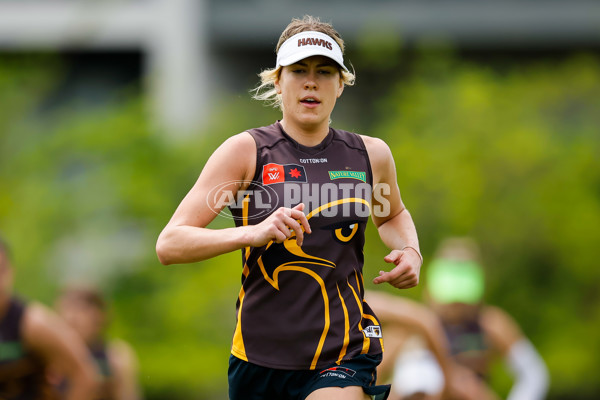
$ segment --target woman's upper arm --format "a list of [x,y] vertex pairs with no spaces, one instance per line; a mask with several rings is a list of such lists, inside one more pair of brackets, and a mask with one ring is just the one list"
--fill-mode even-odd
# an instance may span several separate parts
[[520,328],[514,319],[505,311],[497,307],[491,306],[485,306],[482,313],[481,320],[482,328],[487,335],[493,346],[501,355],[506,355],[514,344],[523,338],[523,334]]
[[81,374],[88,378],[95,378],[95,371],[90,361],[87,349],[82,339],[61,319],[53,312],[41,304],[33,303],[27,309],[23,324],[23,337],[27,347],[44,359],[48,365],[57,366],[61,372],[72,378]]
[[[167,226],[178,226],[182,225],[202,227],[207,226],[224,206],[223,201],[226,197],[222,197],[223,192],[234,196],[239,189],[243,189],[248,186],[254,175],[256,162],[256,143],[249,133],[243,132],[228,139],[216,149],[206,163],[197,181],[181,202]],[[220,192],[215,194],[215,188],[219,188]]]
[[392,153],[388,145],[382,139],[366,136],[362,136],[369,158],[373,175],[373,209],[372,215],[373,221],[377,227],[397,215],[405,209],[401,199],[400,192],[397,182],[396,169]]
[[127,342],[117,339],[110,342],[108,346],[108,353],[109,363],[113,372],[115,388],[115,399],[122,400],[137,400],[141,398],[140,388],[138,382],[138,361],[134,350]]

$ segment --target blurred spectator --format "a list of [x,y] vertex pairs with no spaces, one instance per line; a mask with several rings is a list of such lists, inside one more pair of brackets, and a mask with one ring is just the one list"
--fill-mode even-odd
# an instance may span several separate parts
[[513,377],[514,381],[507,400],[537,400],[545,398],[549,383],[548,373],[544,362],[530,341],[525,337],[517,323],[509,314],[497,307],[484,304],[483,297],[485,284],[484,274],[480,261],[479,248],[471,238],[448,238],[440,244],[436,257],[426,270],[426,291],[429,304],[440,318],[446,332],[453,358],[460,364],[472,370],[484,381],[489,377],[489,368],[494,357],[501,357]]
[[[122,340],[116,339],[106,341],[105,333],[108,322],[106,302],[100,291],[90,286],[82,285],[73,285],[65,288],[55,304],[59,313],[64,319],[83,339],[90,351],[98,371],[101,375],[101,386],[95,400],[141,400],[141,393],[138,383],[136,354],[129,344]],[[63,381],[61,387],[69,386],[68,382]]]
[[382,324],[385,348],[384,358],[378,369],[378,376],[381,383],[392,383],[389,400],[439,400],[444,399],[493,400],[498,399],[474,373],[458,364],[451,357],[449,344],[442,324],[438,316],[427,306],[406,298],[381,292],[367,291],[365,298],[371,306]]
[[434,260],[426,269],[426,298],[430,307],[408,299],[376,292],[367,293],[366,298],[382,323],[385,343],[385,355],[378,371],[382,378],[393,382],[390,400],[494,400],[499,398],[486,383],[494,357],[502,357],[514,380],[507,400],[539,400],[545,398],[549,384],[548,373],[544,362],[531,343],[524,335],[518,325],[504,310],[483,303],[485,281],[477,245],[470,238],[449,238],[442,242]]
[[48,377],[50,369],[55,369],[68,378],[72,383],[64,397],[69,400],[81,400],[92,399],[96,381],[95,371],[87,356],[85,345],[74,331],[70,328],[53,312],[41,304],[32,302],[26,303],[15,296],[12,291],[14,272],[7,247],[0,237],[0,400],[55,400],[58,394],[50,384]]

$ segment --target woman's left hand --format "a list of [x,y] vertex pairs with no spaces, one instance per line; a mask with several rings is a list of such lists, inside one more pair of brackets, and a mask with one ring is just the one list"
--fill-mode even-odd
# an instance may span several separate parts
[[399,289],[406,289],[414,287],[419,283],[419,276],[421,264],[421,257],[411,248],[407,248],[403,250],[394,250],[384,258],[384,261],[388,263],[392,263],[396,266],[389,272],[383,271],[379,271],[379,276],[374,279],[372,283],[379,284],[386,282]]

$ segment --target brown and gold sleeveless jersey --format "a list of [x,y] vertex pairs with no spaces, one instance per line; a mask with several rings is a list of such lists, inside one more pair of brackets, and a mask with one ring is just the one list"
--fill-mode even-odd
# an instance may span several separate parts
[[24,345],[21,330],[23,318],[26,310],[26,305],[17,298],[12,298],[4,315],[0,317],[0,399],[5,400],[58,400],[58,393],[48,384],[45,367],[41,360],[28,352]]
[[256,174],[248,190],[238,194],[239,201],[229,206],[237,226],[259,223],[281,206],[292,207],[303,201],[312,233],[306,236],[300,248],[293,237],[279,244],[272,242],[263,247],[242,249],[243,268],[242,283],[237,305],[237,321],[231,354],[241,359],[266,367],[282,369],[315,369],[363,354],[381,353],[383,344],[378,320],[363,299],[364,291],[362,274],[364,233],[370,212],[372,173],[363,140],[356,134],[331,128],[322,143],[314,147],[303,146],[288,136],[278,122],[270,126],[249,130],[257,145]]

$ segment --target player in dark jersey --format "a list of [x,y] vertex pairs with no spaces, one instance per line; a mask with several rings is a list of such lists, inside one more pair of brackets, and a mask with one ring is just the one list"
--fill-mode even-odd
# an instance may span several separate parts
[[[77,332],[87,345],[101,378],[101,382],[94,400],[141,400],[141,390],[138,383],[137,368],[137,358],[134,350],[128,343],[120,339],[106,340],[105,332],[109,323],[107,305],[101,292],[95,287],[85,284],[72,284],[65,287],[56,302],[56,308],[60,316]],[[64,388],[69,386],[69,382],[64,379],[60,386]]]
[[[382,140],[331,128],[330,115],[345,86],[354,84],[354,76],[345,66],[343,58],[344,42],[332,26],[307,15],[301,20],[293,19],[281,35],[277,47],[276,68],[261,72],[262,83],[254,98],[273,102],[282,109],[283,118],[271,125],[246,131],[227,139],[210,157],[195,185],[184,199],[157,240],[157,254],[163,264],[195,262],[240,249],[242,254],[242,284],[237,303],[237,323],[233,340],[229,372],[230,399],[329,399],[355,400],[387,397],[389,386],[376,386],[376,367],[381,360],[383,348],[381,326],[364,298],[363,273],[363,248],[366,223],[371,217],[384,243],[392,250],[383,260],[391,265],[389,272],[381,271],[373,283],[388,283],[399,289],[417,286],[422,261],[415,226],[400,197],[394,162],[390,149]],[[228,205],[237,227],[218,230],[205,228]]]
[[24,303],[12,293],[13,271],[6,246],[0,238],[0,400],[56,400],[58,395],[49,382],[50,371],[59,370],[74,382],[66,396],[67,400],[91,400],[96,383],[96,376],[84,344],[74,332],[57,316],[49,309],[38,303]]

